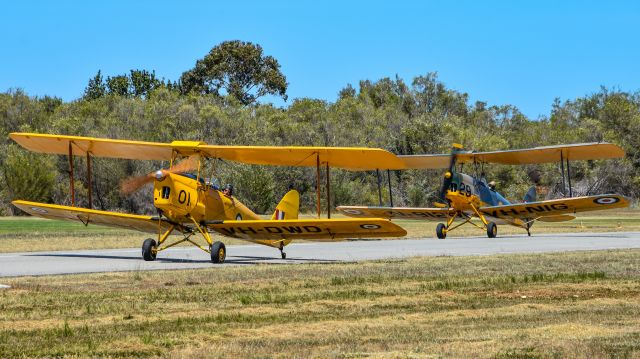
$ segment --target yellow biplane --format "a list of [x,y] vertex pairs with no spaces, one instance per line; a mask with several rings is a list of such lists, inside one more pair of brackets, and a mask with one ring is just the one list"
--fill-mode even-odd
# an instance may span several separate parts
[[[462,225],[468,223],[486,231],[488,238],[494,238],[497,234],[497,224],[508,224],[526,229],[529,236],[531,227],[535,221],[555,222],[572,220],[577,212],[600,210],[625,207],[629,206],[629,201],[620,195],[610,194],[574,197],[571,184],[570,161],[620,158],[624,156],[624,152],[619,146],[608,143],[586,143],[489,152],[479,152],[463,151],[461,145],[454,144],[451,154],[407,155],[398,157],[403,161],[403,165],[389,169],[439,169],[446,168],[438,202],[434,203],[435,208],[417,208],[383,207],[380,194],[380,207],[341,206],[336,209],[344,214],[353,217],[372,217],[394,219],[410,219],[446,222],[437,224],[436,233],[438,238],[444,239],[448,233]],[[561,167],[563,189],[566,197],[565,162],[568,182],[568,197],[542,201],[536,201],[536,186],[531,187],[525,196],[522,203],[512,203],[507,200],[485,179],[483,166],[490,163],[516,165],[550,163],[559,162]],[[456,171],[456,164],[463,165],[468,163],[476,168],[476,177]],[[475,217],[480,218],[480,225],[471,220]],[[461,219],[461,223],[453,224],[457,218]],[[378,187],[381,179],[378,174]]]
[[[392,167],[404,166],[395,155],[381,149],[359,148],[237,146],[217,146],[195,141],[175,141],[171,143],[161,143],[26,133],[11,133],[9,137],[28,150],[69,156],[71,206],[56,205],[18,200],[12,202],[15,206],[32,215],[45,218],[78,221],[119,227],[157,234],[157,239],[148,238],[142,244],[142,258],[148,261],[155,260],[157,253],[180,243],[188,242],[209,253],[213,263],[223,263],[226,257],[226,249],[224,243],[212,240],[211,231],[225,236],[241,239],[280,249],[282,259],[287,258],[283,248],[295,239],[329,241],[351,238],[376,237],[400,237],[406,235],[406,231],[388,220],[377,218],[353,219],[320,219],[320,167],[326,167],[327,191],[327,211],[330,218],[329,183],[329,169],[333,167],[354,170],[374,169],[381,165]],[[292,189],[283,197],[270,219],[266,220],[254,213],[230,193],[221,191],[203,179],[204,160],[220,159],[260,165],[299,166],[316,167],[317,208],[318,219],[298,219],[299,193]],[[153,182],[153,200],[158,212],[157,216],[128,214],[75,207],[73,155],[85,157],[88,177],[87,189],[89,208],[92,202],[91,165],[93,157],[169,161],[169,168],[135,179],[127,184],[137,187],[146,182]],[[198,244],[193,237],[199,234],[207,241],[207,247]],[[170,234],[181,235],[180,239],[167,244]]]

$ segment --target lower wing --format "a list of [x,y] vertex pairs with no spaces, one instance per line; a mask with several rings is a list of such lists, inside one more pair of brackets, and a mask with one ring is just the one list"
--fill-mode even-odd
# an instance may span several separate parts
[[153,233],[157,233],[160,225],[163,230],[168,230],[170,224],[163,221],[159,221],[155,218],[151,216],[127,214],[106,211],[94,210],[83,208],[16,200],[11,203],[28,214],[35,216],[50,219],[80,221],[86,225],[90,223],[123,228],[145,232]]
[[397,207],[375,207],[353,206],[340,206],[336,209],[343,214],[350,217],[371,217],[393,219],[407,219],[430,220],[437,221],[448,218],[448,216],[453,214],[448,208],[419,208]]
[[573,219],[573,216],[566,216],[569,214],[580,212],[621,208],[629,206],[629,202],[625,197],[615,194],[608,194],[604,195],[589,196],[549,200],[545,201],[525,203],[487,207],[483,207],[479,210],[485,215],[497,218],[507,218],[534,219],[544,221],[561,221]]
[[407,233],[404,229],[389,221],[377,218],[370,218],[366,219],[303,219],[281,220],[250,220],[238,221],[234,220],[206,223],[206,227],[225,236],[250,240],[281,240],[298,239],[320,241],[329,241],[350,238],[402,237]]

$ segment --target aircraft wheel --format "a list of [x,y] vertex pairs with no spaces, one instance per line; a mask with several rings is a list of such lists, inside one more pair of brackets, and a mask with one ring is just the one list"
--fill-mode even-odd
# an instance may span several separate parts
[[155,251],[156,247],[157,247],[156,242],[154,239],[148,238],[143,242],[142,249],[142,256],[145,261],[153,261],[157,258],[156,257],[157,252]]
[[445,239],[446,237],[446,226],[442,223],[438,223],[436,230],[437,238],[441,239]]
[[211,261],[214,263],[222,263],[225,261],[226,255],[226,248],[223,242],[218,241],[213,243],[210,247]]
[[493,222],[488,222],[487,227],[487,234],[489,238],[495,238],[497,235],[497,225]]
[[285,252],[281,252],[281,255],[282,259],[286,259],[286,253]]

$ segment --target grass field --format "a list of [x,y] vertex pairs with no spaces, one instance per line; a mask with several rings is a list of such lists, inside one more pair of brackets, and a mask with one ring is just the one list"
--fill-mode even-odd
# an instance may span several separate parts
[[225,357],[474,357],[485,358],[640,357],[640,249],[556,254],[418,258],[396,261],[332,264],[266,265],[188,270],[10,278],[0,280],[12,288],[0,290],[0,357],[73,356],[208,358]]
[[[86,249],[121,248],[138,248],[144,239],[155,235],[120,229],[90,225],[85,227],[82,223],[46,220],[32,217],[5,217],[0,219],[0,253],[13,252]],[[640,231],[640,210],[628,210],[593,212],[586,214],[579,214],[577,219],[568,222],[552,223],[537,222],[532,229],[533,234],[540,233],[583,232],[624,231]],[[434,238],[437,222],[429,222],[405,220],[394,221],[407,230],[407,238]],[[466,225],[448,234],[448,239],[463,236],[485,236],[484,232],[472,226]],[[499,229],[499,235],[516,234],[522,234],[526,232],[519,228],[503,225]],[[226,238],[218,238],[228,244],[243,244],[248,242]]]

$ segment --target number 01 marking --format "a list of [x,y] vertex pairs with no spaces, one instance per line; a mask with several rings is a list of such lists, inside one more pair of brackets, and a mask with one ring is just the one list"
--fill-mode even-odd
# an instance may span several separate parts
[[179,193],[178,198],[178,202],[181,204],[185,204],[186,201],[186,205],[189,206],[190,204],[190,193],[188,193],[184,190],[181,190]]

